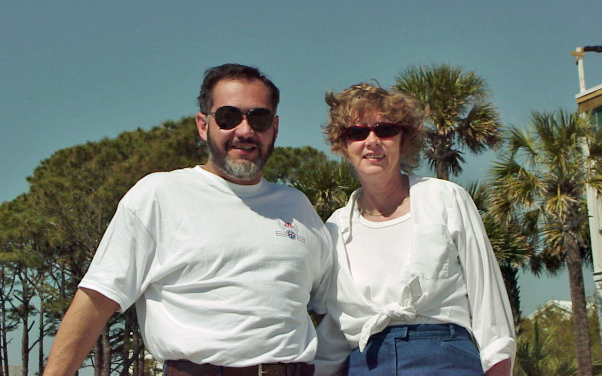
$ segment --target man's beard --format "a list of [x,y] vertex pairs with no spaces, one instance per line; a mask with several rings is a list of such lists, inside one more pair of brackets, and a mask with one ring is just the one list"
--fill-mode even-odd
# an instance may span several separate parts
[[260,145],[254,141],[252,141],[259,150],[259,156],[254,160],[246,160],[242,159],[237,161],[232,161],[227,154],[230,142],[225,145],[226,152],[219,149],[210,136],[210,132],[207,132],[207,138],[209,158],[215,166],[221,170],[227,177],[235,181],[248,182],[255,180],[261,173],[262,169],[272,153],[274,148],[275,140],[274,136],[266,151],[262,150]]

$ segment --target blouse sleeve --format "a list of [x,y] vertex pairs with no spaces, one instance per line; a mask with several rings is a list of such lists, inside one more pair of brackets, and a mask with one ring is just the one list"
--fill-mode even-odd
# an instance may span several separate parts
[[455,200],[458,218],[451,218],[452,235],[456,242],[463,270],[467,288],[470,310],[472,317],[472,332],[479,346],[483,369],[487,370],[501,361],[509,358],[513,364],[516,351],[515,333],[511,308],[499,266],[488,238],[480,215],[472,199],[462,187],[458,187]]
[[343,365],[349,355],[351,350],[345,337],[331,316],[327,314],[322,320],[318,326],[317,330],[318,342],[318,348],[314,363],[316,368],[314,376],[326,376],[341,375]]

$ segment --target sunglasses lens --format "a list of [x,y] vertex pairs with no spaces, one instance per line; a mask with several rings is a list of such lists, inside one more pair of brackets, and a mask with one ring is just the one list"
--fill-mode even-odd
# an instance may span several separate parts
[[271,111],[265,108],[256,108],[249,111],[246,115],[248,121],[250,125],[255,131],[259,132],[263,132],[269,129],[273,123],[274,117]]
[[394,124],[390,124],[387,123],[383,124],[378,124],[374,126],[374,131],[376,135],[380,138],[390,138],[396,135],[401,131],[400,127]]
[[395,136],[401,131],[401,127],[397,124],[387,123],[380,124],[376,124],[370,127],[366,126],[360,126],[358,125],[344,128],[343,133],[344,137],[349,140],[356,141],[361,141],[366,139],[369,135],[371,131],[374,131],[377,137],[382,138],[390,138]]
[[[216,122],[221,129],[227,129],[225,130],[233,129],[241,123],[243,119],[243,114],[239,108],[231,106],[222,106],[217,109],[214,114]],[[249,124],[255,132],[263,132],[270,128],[274,120],[274,116],[270,110],[263,108],[256,108],[251,110],[245,115]]]
[[349,140],[359,141],[367,138],[370,132],[370,128],[363,127],[359,126],[352,126],[344,129],[344,136]]
[[237,126],[241,122],[243,118],[243,114],[238,108],[231,106],[222,106],[216,110],[214,115],[216,122],[221,129],[231,129]]

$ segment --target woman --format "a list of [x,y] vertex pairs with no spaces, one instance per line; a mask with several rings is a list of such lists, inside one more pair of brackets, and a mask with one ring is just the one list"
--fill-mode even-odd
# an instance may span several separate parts
[[327,222],[336,248],[334,277],[329,297],[328,313],[319,326],[319,347],[316,362],[318,376],[339,373],[353,375],[510,375],[515,351],[513,320],[503,281],[479,214],[469,195],[459,186],[448,181],[417,176],[409,173],[417,164],[423,138],[422,122],[425,115],[413,100],[406,96],[362,83],[335,94],[327,92],[326,101],[330,108],[329,120],[323,129],[332,151],[341,155],[354,166],[362,187],[352,194],[347,205],[334,213]]

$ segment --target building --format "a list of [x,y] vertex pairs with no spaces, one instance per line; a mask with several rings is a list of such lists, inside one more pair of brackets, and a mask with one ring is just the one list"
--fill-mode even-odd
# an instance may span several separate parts
[[535,311],[527,317],[527,320],[532,320],[543,312],[549,309],[553,308],[557,309],[562,312],[564,317],[568,320],[572,314],[572,305],[571,301],[561,300],[551,300],[540,306],[536,311]]
[[[592,258],[593,260],[593,277],[598,305],[598,321],[602,324],[602,196],[593,188],[589,185],[586,185],[586,192],[589,220]],[[575,61],[578,68],[580,92],[575,97],[579,112],[587,113],[591,114],[592,121],[599,131],[602,127],[602,84],[587,89],[584,70],[583,61],[586,52],[602,52],[602,46],[590,46],[586,47],[578,47],[575,51],[571,53],[575,57]],[[600,325],[599,334],[602,339],[602,325]]]
[[[602,197],[592,188],[588,185],[586,192],[588,205],[589,221],[593,262],[593,277],[599,300],[602,300]],[[589,89],[585,88],[584,82],[581,86],[581,91],[575,97],[579,112],[590,113],[592,121],[599,129],[602,129],[602,83]],[[602,323],[602,309],[599,313],[599,318]],[[602,326],[601,328],[601,337],[602,335]]]
[[602,127],[602,84],[601,84],[587,90],[583,91],[576,95],[576,101],[578,108],[579,112],[591,112],[593,121],[598,127]]

